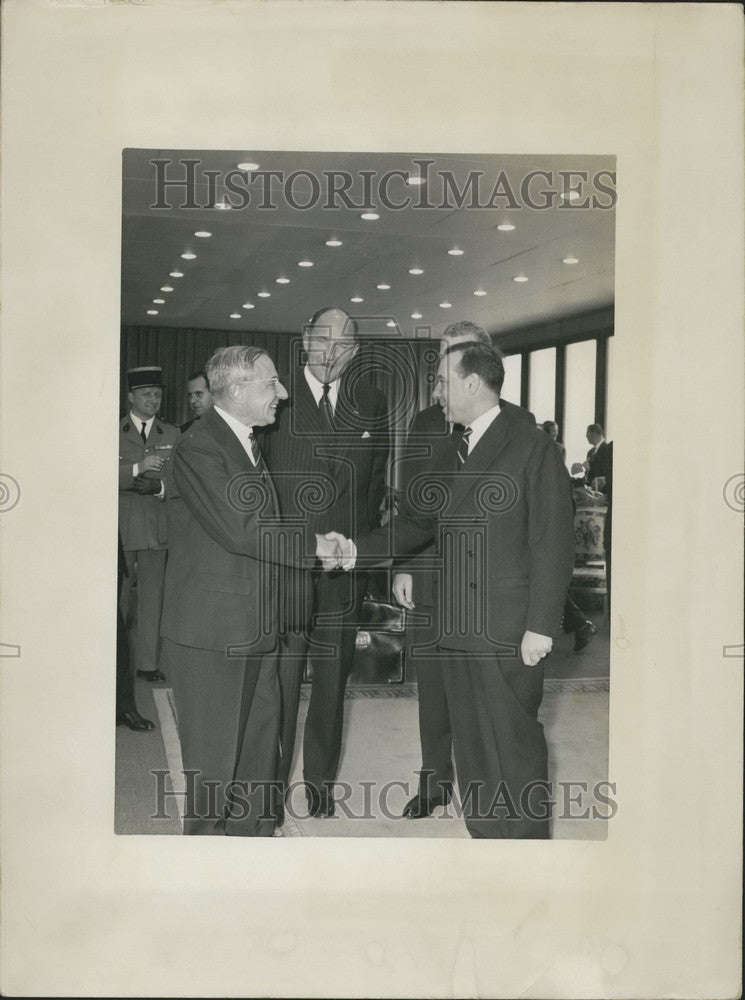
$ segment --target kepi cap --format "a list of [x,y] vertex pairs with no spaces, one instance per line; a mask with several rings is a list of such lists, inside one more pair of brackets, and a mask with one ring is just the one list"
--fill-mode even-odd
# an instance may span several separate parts
[[128,369],[127,376],[128,387],[130,391],[139,388],[152,386],[162,388],[162,368],[157,366],[147,366]]

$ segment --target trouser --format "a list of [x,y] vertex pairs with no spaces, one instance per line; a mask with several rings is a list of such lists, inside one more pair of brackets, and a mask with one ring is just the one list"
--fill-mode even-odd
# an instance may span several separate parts
[[459,792],[468,831],[474,838],[545,839],[549,837],[548,811],[546,806],[548,771],[547,748],[543,728],[537,717],[542,697],[543,667],[526,667],[519,656],[482,655],[453,650],[443,650],[442,672],[451,722]]
[[158,669],[159,635],[167,549],[144,549],[140,550],[128,550],[124,552],[128,575],[122,580],[120,603],[121,610],[127,627],[131,625],[133,613],[131,591],[136,577],[136,592],[137,598],[136,613],[137,625],[135,647],[135,667],[140,670],[151,671]]
[[565,633],[572,633],[587,623],[587,617],[568,594],[567,596],[563,612],[562,629]]
[[130,665],[129,644],[126,627],[120,608],[117,606],[117,649],[116,672],[116,713],[117,717],[125,713],[137,711],[134,693],[134,685]]
[[279,772],[285,783],[289,781],[294,750],[300,690],[307,651],[312,667],[311,693],[303,740],[303,766],[305,782],[319,789],[336,778],[340,761],[342,741],[344,694],[354,655],[357,622],[366,586],[366,574],[337,572],[314,574],[314,609],[308,634],[287,635],[284,639],[279,671],[282,697],[281,758]]
[[[410,630],[407,644],[407,657],[415,665],[417,682],[419,731],[422,754],[422,764],[419,783],[419,795],[427,799],[442,795],[442,784],[449,785],[453,783],[452,746],[451,725],[443,673],[443,662],[435,656],[416,655],[415,647],[423,644],[416,630]],[[417,605],[417,611],[432,614],[432,609]]]
[[184,834],[221,834],[243,836],[272,836],[275,824],[276,773],[280,706],[276,654],[229,659],[224,652],[182,646],[163,638],[163,660],[173,687],[187,793],[184,816]]

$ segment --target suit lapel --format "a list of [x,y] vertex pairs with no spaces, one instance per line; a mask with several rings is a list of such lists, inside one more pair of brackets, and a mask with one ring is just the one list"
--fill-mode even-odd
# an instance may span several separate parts
[[275,488],[267,469],[264,475],[256,469],[238,438],[232,429],[218,413],[210,409],[202,418],[216,442],[227,454],[231,462],[237,465],[242,473],[246,473],[257,478],[262,478],[266,484],[273,510],[274,516],[278,514],[279,506]]
[[515,419],[507,410],[503,410],[492,422],[469,455],[465,464],[453,477],[450,503],[447,509],[447,517],[454,515],[471,493],[480,485],[482,478],[495,463],[499,455],[509,442],[514,434]]

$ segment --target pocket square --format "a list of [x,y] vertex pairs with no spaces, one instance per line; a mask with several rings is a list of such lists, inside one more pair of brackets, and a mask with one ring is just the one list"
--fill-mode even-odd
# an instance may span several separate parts
[[372,436],[370,434],[367,430],[365,431],[364,431],[362,435],[362,439],[368,439]]

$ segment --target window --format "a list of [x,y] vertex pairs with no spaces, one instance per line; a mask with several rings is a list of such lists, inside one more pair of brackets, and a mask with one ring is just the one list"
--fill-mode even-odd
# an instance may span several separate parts
[[548,348],[532,352],[530,356],[530,383],[528,408],[533,412],[537,423],[554,419],[555,409],[555,386],[556,348]]
[[509,402],[520,405],[521,399],[521,382],[522,356],[519,354],[514,354],[504,358],[505,378],[501,395]]
[[565,351],[566,378],[564,427],[560,429],[560,438],[566,446],[566,461],[570,470],[573,463],[584,461],[589,447],[586,437],[586,427],[595,420],[595,396],[596,340],[590,340],[567,345]]

